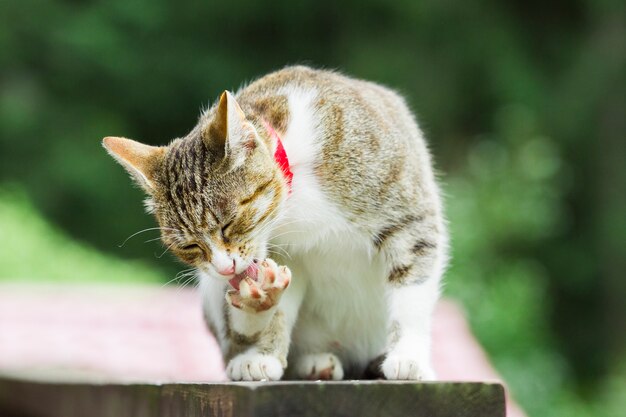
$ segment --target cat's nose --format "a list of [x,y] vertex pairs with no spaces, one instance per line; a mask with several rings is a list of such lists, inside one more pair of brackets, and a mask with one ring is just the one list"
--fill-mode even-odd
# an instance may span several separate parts
[[231,275],[235,273],[235,260],[233,259],[232,263],[230,266],[217,269],[218,273],[226,276]]

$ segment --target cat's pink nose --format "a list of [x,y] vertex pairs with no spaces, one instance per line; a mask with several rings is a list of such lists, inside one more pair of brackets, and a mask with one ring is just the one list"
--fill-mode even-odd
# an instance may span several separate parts
[[219,273],[226,276],[231,275],[235,273],[235,260],[233,260],[233,262],[229,267],[218,269],[218,273]]

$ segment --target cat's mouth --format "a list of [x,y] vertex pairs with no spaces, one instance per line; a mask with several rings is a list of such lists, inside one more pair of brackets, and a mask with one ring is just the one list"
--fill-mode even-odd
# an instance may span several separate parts
[[239,290],[240,282],[247,277],[249,277],[256,281],[258,278],[258,265],[255,260],[244,272],[237,274],[232,278],[229,281],[230,284],[234,289]]

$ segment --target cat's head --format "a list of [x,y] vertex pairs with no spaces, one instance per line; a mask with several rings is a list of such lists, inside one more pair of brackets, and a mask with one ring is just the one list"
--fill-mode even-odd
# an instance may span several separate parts
[[146,204],[148,211],[154,213],[159,224],[164,245],[181,260],[211,275],[229,279],[245,270],[255,259],[265,257],[271,222],[279,215],[280,209],[288,193],[287,186],[273,158],[274,138],[248,120],[232,95],[224,91],[218,104],[200,119],[199,123],[187,137],[175,140],[167,146],[159,147],[149,146],[124,138],[108,137],[103,140],[104,147],[131,175],[148,194]]

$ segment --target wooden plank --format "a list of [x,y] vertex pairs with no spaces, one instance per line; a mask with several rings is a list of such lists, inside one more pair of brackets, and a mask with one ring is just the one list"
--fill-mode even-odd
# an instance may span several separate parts
[[505,417],[505,399],[503,386],[495,383],[444,382],[426,383],[379,381],[305,382],[300,381],[182,384],[92,384],[41,382],[6,378],[0,378],[0,415],[10,417],[147,417],[162,416],[183,417],[218,416],[222,417],[285,416],[317,417],[322,416],[368,416],[465,417]]

